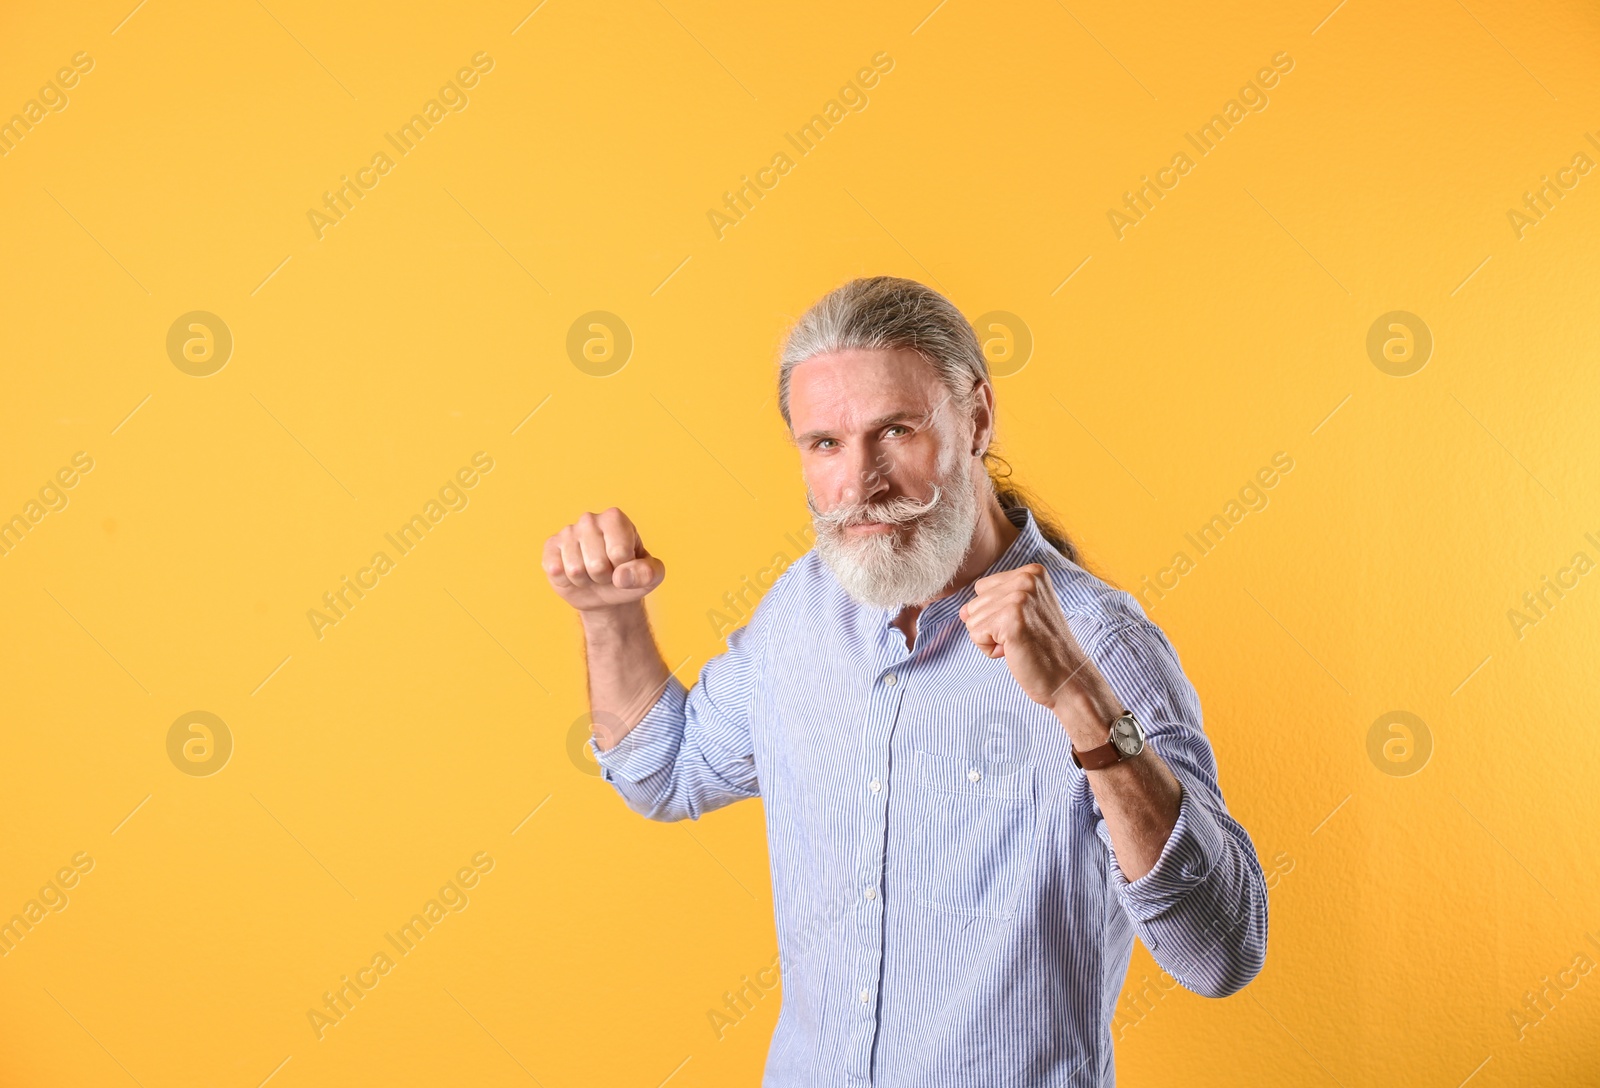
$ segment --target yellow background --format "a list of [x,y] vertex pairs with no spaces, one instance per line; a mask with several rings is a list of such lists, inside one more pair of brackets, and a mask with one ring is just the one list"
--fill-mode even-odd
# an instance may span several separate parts
[[[95,67],[0,163],[4,226],[0,516],[10,518],[79,450],[96,465],[0,564],[6,784],[0,795],[0,919],[17,912],[78,851],[96,860],[70,897],[0,961],[0,1082],[22,1085],[494,1084],[740,1086],[756,1083],[779,1005],[776,992],[718,1040],[707,1013],[776,954],[760,806],[738,805],[692,826],[653,825],[631,814],[567,743],[585,705],[577,627],[536,566],[543,539],[583,510],[622,506],[670,571],[652,606],[665,653],[686,680],[720,647],[706,615],[807,521],[796,466],[773,405],[772,355],[787,321],[853,274],[900,273],[940,286],[968,314],[1015,313],[1035,338],[1027,366],[997,381],[1002,448],[1112,581],[1137,589],[1280,450],[1296,468],[1152,610],[1201,693],[1226,795],[1274,879],[1268,966],[1251,988],[1219,1002],[1175,990],[1119,1023],[1118,1074],[1126,1085],[1600,1084],[1600,973],[1585,976],[1521,1039],[1511,1013],[1599,938],[1594,717],[1600,578],[1590,573],[1521,638],[1506,614],[1600,535],[1596,452],[1600,173],[1590,175],[1519,239],[1506,214],[1600,131],[1600,18],[1591,4],[1490,0],[1207,5],[934,1],[773,8],[696,1],[396,6],[125,1],[8,6],[0,39],[0,118],[9,117],[80,50]],[[471,898],[319,1041],[306,1014],[479,851],[496,861]],[[1296,63],[1240,126],[1119,241],[1106,214],[1280,51]],[[321,640],[305,615],[480,450],[496,468]],[[319,240],[306,216],[480,50],[495,64],[443,123]],[[720,240],[706,215],[881,51],[895,64],[854,112]],[[1420,373],[1392,378],[1367,357],[1368,327],[1394,309],[1425,320],[1437,345]],[[221,372],[195,379],[167,358],[168,327],[195,309],[219,315],[236,342]],[[167,757],[168,727],[194,709],[226,721],[236,748],[220,773],[193,778]],[[635,340],[623,370],[592,378],[567,358],[568,326],[595,309],[619,315]],[[1434,751],[1420,772],[1397,778],[1368,757],[1368,727],[1397,709],[1425,721]],[[1158,969],[1136,948],[1129,989]]]

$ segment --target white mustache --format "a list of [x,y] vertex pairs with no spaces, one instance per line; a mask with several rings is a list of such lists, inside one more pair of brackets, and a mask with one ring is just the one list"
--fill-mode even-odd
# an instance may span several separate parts
[[827,512],[820,512],[808,492],[807,499],[808,506],[813,515],[815,526],[820,531],[835,530],[862,524],[883,523],[901,526],[909,524],[925,516],[939,506],[945,492],[935,484],[933,494],[925,503],[904,495],[881,503],[854,503],[837,507]]

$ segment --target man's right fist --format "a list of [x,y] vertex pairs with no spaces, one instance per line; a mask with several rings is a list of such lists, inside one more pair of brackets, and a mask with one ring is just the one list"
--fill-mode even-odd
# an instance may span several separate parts
[[664,580],[665,565],[646,550],[633,523],[615,506],[599,514],[584,512],[576,523],[566,526],[546,541],[541,564],[558,596],[580,611],[602,610],[638,602]]

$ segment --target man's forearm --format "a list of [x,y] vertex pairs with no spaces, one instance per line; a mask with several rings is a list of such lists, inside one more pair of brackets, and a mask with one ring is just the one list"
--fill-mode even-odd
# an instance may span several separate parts
[[580,613],[584,633],[591,713],[597,746],[603,750],[612,748],[645,716],[667,682],[669,671],[652,635],[642,600],[629,605]]
[[[1148,744],[1140,755],[1086,773],[1092,791],[1104,817],[1120,869],[1130,883],[1153,869],[1177,821],[1183,791],[1174,773]],[[1106,723],[1123,713],[1122,703],[1103,681],[1093,694],[1064,699],[1055,710],[1079,751],[1097,747],[1106,741]]]

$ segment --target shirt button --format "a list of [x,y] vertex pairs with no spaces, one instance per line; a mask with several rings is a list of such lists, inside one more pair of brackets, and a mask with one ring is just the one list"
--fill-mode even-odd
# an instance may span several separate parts
[[897,683],[897,678],[895,674],[889,673],[884,678],[885,685],[892,687]]
[[869,1003],[870,999],[870,991],[864,987],[859,994],[859,999],[860,1003],[865,1004]]
[[967,776],[970,781],[975,783],[981,780],[982,774],[977,768],[972,768],[967,772]]
[[876,888],[872,886],[867,886],[864,890],[864,895],[866,899],[871,900],[875,899],[877,895]]
[[881,791],[882,787],[880,781],[876,778],[874,778],[868,782],[868,787],[871,792],[875,794]]

